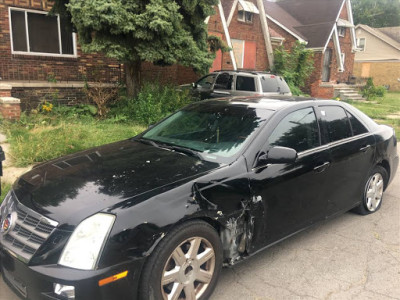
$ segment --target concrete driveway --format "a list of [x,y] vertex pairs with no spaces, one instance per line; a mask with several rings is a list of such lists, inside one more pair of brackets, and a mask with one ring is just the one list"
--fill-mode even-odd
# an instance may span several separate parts
[[[256,299],[344,299],[377,299],[381,300],[390,299],[400,299],[400,176],[398,171],[395,179],[385,193],[384,201],[381,208],[377,213],[364,217],[351,213],[347,213],[332,220],[325,222],[264,251],[244,262],[232,268],[223,269],[220,280],[211,300]],[[8,288],[0,279],[0,300],[19,300]]]

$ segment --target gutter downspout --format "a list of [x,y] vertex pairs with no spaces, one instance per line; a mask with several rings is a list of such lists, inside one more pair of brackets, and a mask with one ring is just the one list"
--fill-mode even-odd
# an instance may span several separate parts
[[264,4],[263,0],[257,0],[257,5],[259,9],[260,13],[260,17],[262,29],[264,37],[265,43],[269,65],[270,70],[272,70],[274,66],[274,57],[272,45],[268,26],[267,19],[265,11]]
[[343,72],[344,70],[344,64],[342,60],[340,43],[339,40],[337,29],[337,28],[336,24],[334,28],[333,39],[336,52],[337,59],[339,72]]
[[218,5],[220,16],[221,18],[224,31],[228,46],[233,50],[230,50],[230,55],[232,63],[233,68],[236,72],[237,68],[237,66],[234,54],[231,40],[228,28],[225,17],[221,1],[219,1]]

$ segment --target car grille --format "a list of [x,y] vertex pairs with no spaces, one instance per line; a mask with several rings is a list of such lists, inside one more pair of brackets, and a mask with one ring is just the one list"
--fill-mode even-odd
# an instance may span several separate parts
[[47,218],[31,210],[20,203],[13,192],[10,192],[5,199],[1,209],[1,220],[3,221],[7,216],[11,216],[11,225],[9,230],[0,233],[0,241],[3,246],[18,257],[22,261],[28,262],[40,247],[48,238],[55,228],[57,227],[58,223]]

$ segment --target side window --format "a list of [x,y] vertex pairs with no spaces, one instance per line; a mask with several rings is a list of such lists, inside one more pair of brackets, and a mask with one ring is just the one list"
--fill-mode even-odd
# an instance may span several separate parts
[[277,126],[269,137],[268,142],[270,146],[281,146],[295,149],[298,152],[300,152],[320,146],[319,129],[316,117],[313,108],[306,108],[291,113],[284,118]]
[[228,73],[223,73],[218,76],[215,84],[214,89],[225,90],[231,90],[232,88],[232,86],[233,76]]
[[248,91],[255,92],[256,90],[255,82],[255,78],[253,77],[241,76],[237,76],[236,83],[236,90],[241,91]]
[[352,136],[352,134],[349,120],[344,109],[338,106],[324,106],[319,109],[321,109],[321,113],[324,118],[327,128],[330,140],[332,142],[347,138]]
[[368,132],[367,128],[355,117],[350,113],[347,111],[346,111],[350,121],[354,136],[366,133]]
[[202,78],[198,81],[197,82],[197,86],[200,87],[211,87],[211,86],[213,83],[216,76],[215,74],[210,74],[212,75],[208,75]]

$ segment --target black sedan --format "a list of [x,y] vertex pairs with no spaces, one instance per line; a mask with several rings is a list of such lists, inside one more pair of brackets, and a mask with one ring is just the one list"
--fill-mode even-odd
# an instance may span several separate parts
[[33,299],[207,299],[214,289],[222,266],[235,264],[265,248],[321,221],[350,210],[367,216],[380,208],[384,191],[398,168],[397,143],[393,128],[376,123],[352,106],[337,101],[296,98],[233,98],[198,102],[186,107],[134,138],[63,157],[40,165],[18,179],[2,204],[0,243],[1,271],[6,282],[19,296]]

